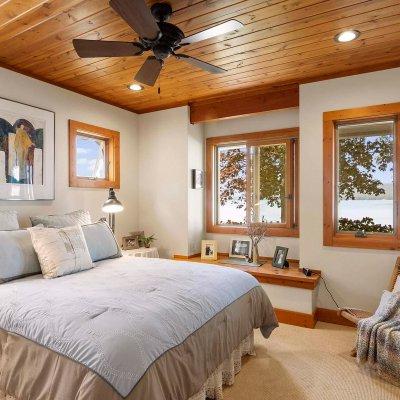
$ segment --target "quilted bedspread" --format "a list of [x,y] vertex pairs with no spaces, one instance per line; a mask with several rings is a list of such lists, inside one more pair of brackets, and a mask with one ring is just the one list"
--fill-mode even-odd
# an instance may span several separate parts
[[[99,375],[115,389],[120,396],[127,397],[152,363],[169,350],[179,345],[221,311],[259,285],[252,276],[237,270],[193,263],[156,259],[139,259],[125,256],[119,259],[101,261],[94,269],[50,280],[37,276],[0,285],[0,329],[19,335],[82,364]],[[271,315],[270,322],[260,328],[266,337],[278,325],[267,296],[263,306]]]

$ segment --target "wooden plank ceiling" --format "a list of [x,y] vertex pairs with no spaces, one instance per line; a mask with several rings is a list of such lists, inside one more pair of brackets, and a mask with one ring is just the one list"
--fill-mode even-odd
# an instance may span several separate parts
[[[108,0],[0,0],[0,61],[3,66],[121,107],[140,113],[152,110],[173,107],[204,99],[223,96],[233,92],[238,93],[274,89],[320,79],[400,66],[400,0],[171,0],[174,14],[170,22],[176,24],[188,35],[230,19],[240,20],[246,26],[238,32],[187,46],[183,52],[227,69],[227,74],[211,75],[176,59],[168,59],[156,87],[134,93],[126,88],[149,53],[139,57],[79,59],[72,46],[72,38],[135,41],[137,36],[128,26],[108,5]],[[359,30],[362,36],[352,43],[338,44],[332,39],[336,33],[349,28]]]

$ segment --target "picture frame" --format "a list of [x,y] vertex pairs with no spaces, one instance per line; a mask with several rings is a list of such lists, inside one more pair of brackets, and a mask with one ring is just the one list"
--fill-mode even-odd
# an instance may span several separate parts
[[192,189],[200,189],[204,188],[204,171],[202,170],[196,169],[192,169]]
[[138,239],[138,243],[139,247],[144,247],[141,241],[141,237],[145,236],[144,235],[144,231],[132,231],[134,232],[129,232],[129,236],[136,236]]
[[123,250],[127,250],[138,249],[139,247],[139,236],[135,235],[130,235],[122,237],[122,248]]
[[217,241],[215,240],[202,240],[201,245],[201,259],[204,260],[217,260],[218,258]]
[[55,200],[55,113],[49,110],[0,97],[0,200]]
[[286,260],[288,252],[289,249],[285,247],[280,246],[276,246],[275,252],[274,255],[272,262],[272,266],[278,268],[285,268],[289,267],[288,261]]
[[229,253],[229,257],[232,258],[248,259],[251,258],[251,250],[252,248],[250,239],[238,239],[232,238],[230,241]]

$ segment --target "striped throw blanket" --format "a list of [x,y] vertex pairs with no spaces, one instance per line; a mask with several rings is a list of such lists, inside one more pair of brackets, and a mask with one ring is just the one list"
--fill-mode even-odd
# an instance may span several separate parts
[[376,312],[372,317],[361,320],[358,325],[357,348],[357,362],[376,374],[380,377],[400,387],[400,292],[391,292],[385,291],[382,296],[380,304]]

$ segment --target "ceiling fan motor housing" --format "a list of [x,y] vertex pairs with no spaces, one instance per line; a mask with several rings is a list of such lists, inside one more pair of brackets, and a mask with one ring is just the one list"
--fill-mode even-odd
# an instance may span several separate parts
[[169,20],[173,12],[172,7],[169,3],[156,3],[152,5],[150,9],[153,16],[157,22],[165,22]]
[[179,28],[172,24],[165,22],[159,22],[158,24],[162,35],[152,47],[154,54],[157,59],[163,60],[167,58],[174,53],[174,51],[180,47],[180,43],[185,36],[183,32]]

